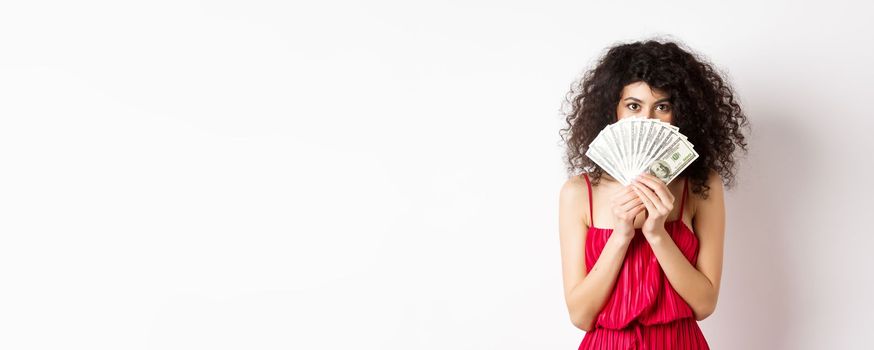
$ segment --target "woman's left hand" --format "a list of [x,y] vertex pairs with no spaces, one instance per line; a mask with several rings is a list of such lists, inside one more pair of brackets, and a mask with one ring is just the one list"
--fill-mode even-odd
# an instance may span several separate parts
[[647,216],[642,228],[645,237],[650,240],[659,236],[667,233],[664,227],[666,219],[673,209],[674,197],[663,181],[652,174],[644,173],[632,182],[634,190],[639,196],[643,202],[646,208]]

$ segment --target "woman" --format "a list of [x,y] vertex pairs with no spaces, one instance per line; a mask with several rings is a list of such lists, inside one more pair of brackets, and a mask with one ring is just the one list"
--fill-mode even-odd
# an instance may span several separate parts
[[[586,332],[578,349],[640,349],[657,350],[710,349],[697,323],[710,316],[716,308],[722,271],[725,221],[722,180],[729,187],[735,178],[735,150],[748,151],[741,128],[749,125],[729,85],[709,63],[676,43],[648,40],[614,46],[573,86],[567,97],[571,107],[566,116],[568,126],[560,132],[566,144],[568,171],[573,174],[560,190],[560,241],[565,299],[572,324]],[[642,174],[630,186],[624,186],[584,155],[589,144],[606,125],[631,116],[655,118],[678,127],[700,156],[668,185],[651,174]]]

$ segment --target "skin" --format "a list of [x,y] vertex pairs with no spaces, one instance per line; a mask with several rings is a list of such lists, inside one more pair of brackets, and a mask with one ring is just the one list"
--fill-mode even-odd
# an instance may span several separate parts
[[[576,176],[566,181],[560,190],[559,221],[563,282],[566,302],[572,323],[581,330],[591,331],[597,316],[611,294],[635,230],[641,230],[671,285],[690,306],[697,321],[704,320],[714,312],[719,293],[723,261],[725,221],[724,190],[720,176],[712,169],[707,181],[710,188],[710,195],[705,201],[689,190],[684,207],[684,213],[679,213],[679,204],[685,179],[678,177],[668,185],[652,175],[643,174],[631,185],[625,186],[605,173],[600,183],[592,187],[593,215],[598,228],[613,228],[600,256],[590,272],[585,271],[585,244],[587,232],[592,221],[589,215],[588,188],[582,176]],[[644,81],[627,85],[623,90],[617,108],[617,119],[633,116],[645,116],[671,123],[673,119],[671,104],[663,100],[670,97],[658,89],[651,89]],[[664,228],[664,223],[681,217],[684,223],[694,231],[700,241],[697,265],[691,265]]]

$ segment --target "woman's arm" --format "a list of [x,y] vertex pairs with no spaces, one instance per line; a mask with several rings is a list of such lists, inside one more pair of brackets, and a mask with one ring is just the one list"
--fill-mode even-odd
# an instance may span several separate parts
[[712,170],[707,181],[710,188],[710,196],[705,200],[699,201],[693,219],[693,229],[698,237],[699,247],[697,266],[693,267],[682,253],[666,231],[659,234],[657,239],[650,240],[649,243],[656,257],[668,280],[681,297],[689,304],[693,311],[696,320],[701,321],[713,313],[715,309],[719,292],[723,260],[724,233],[725,225],[724,194],[723,185],[720,176]]
[[611,235],[591,271],[587,273],[585,267],[585,243],[590,219],[586,220],[589,212],[588,201],[588,189],[585,183],[580,181],[579,177],[574,177],[566,182],[560,191],[559,226],[564,290],[567,307],[572,323],[581,330],[590,331],[594,326],[597,315],[603,307],[611,293],[631,241],[619,235]]

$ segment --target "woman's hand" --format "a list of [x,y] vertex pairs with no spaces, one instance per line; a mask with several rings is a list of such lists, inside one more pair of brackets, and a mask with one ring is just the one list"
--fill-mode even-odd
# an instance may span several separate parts
[[634,237],[635,231],[633,224],[634,218],[645,209],[644,204],[638,194],[634,193],[633,186],[627,186],[614,193],[610,200],[613,217],[614,227],[613,231],[610,235],[619,235],[623,238],[630,240]]
[[666,234],[664,227],[666,219],[673,209],[674,197],[662,180],[648,173],[643,173],[632,182],[632,186],[645,205],[647,216],[642,229],[645,236],[648,240],[655,238],[662,234]]

